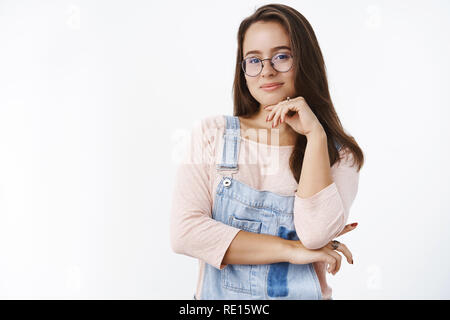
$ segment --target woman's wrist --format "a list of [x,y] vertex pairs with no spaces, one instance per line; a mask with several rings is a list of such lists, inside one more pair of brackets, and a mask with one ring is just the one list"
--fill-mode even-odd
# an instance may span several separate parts
[[292,263],[292,258],[295,250],[299,248],[300,245],[301,247],[301,242],[298,240],[290,240],[282,239],[280,252],[282,256],[282,261]]
[[[292,258],[294,251],[298,246],[299,241],[288,240],[277,236],[271,236],[274,245],[270,245],[267,243],[266,249],[271,251],[266,251],[270,254],[272,262],[269,263],[289,262],[292,261]],[[268,252],[273,251],[270,253]]]
[[326,141],[327,137],[326,133],[325,131],[321,125],[319,125],[309,133],[306,136],[306,137],[308,141],[312,140],[316,140],[318,139],[320,140],[325,139]]

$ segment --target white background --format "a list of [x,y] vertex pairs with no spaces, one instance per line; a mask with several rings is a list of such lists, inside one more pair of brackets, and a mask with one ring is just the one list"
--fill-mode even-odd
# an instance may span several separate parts
[[[191,299],[197,280],[197,260],[171,252],[169,240],[169,217],[178,148],[196,121],[213,114],[232,114],[232,85],[236,55],[236,34],[240,22],[266,1],[8,1],[0,0],[0,299]],[[367,159],[361,172],[358,195],[351,209],[349,222],[359,222],[356,230],[341,237],[353,253],[355,265],[345,263],[335,276],[327,275],[335,299],[450,299],[449,171],[450,69],[450,3],[446,1],[281,1],[301,12],[313,26],[325,58],[332,98],[345,129],[356,138]],[[205,70],[202,59],[212,56],[219,62],[214,70]]]

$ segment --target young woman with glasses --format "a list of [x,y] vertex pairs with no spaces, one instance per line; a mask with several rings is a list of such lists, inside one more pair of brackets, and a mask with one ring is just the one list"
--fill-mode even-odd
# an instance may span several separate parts
[[171,244],[174,252],[197,258],[199,262],[199,275],[194,299],[332,299],[332,291],[326,280],[326,272],[334,275],[340,270],[342,257],[339,252],[352,264],[353,257],[348,247],[334,238],[354,229],[357,223],[347,224],[350,208],[357,194],[359,175],[365,157],[354,138],[344,131],[330,97],[323,57],[312,27],[303,15],[287,5],[270,4],[261,7],[241,22],[238,32],[238,43],[234,85],[234,115],[221,115],[206,117],[192,131],[191,142],[184,160],[177,170],[171,214]]

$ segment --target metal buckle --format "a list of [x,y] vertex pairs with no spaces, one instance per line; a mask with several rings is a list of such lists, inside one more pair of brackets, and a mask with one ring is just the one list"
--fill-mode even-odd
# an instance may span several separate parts
[[216,168],[217,172],[223,176],[227,176],[226,173],[227,172],[231,173],[231,178],[233,178],[233,173],[234,175],[237,171],[238,173],[238,164],[236,168],[229,168],[221,167],[220,165],[216,165]]

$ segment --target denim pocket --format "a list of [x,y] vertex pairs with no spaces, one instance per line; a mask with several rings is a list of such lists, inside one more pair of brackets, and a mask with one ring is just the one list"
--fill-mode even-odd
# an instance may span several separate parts
[[[236,264],[229,264],[221,271],[222,275],[222,284],[225,288],[241,293],[252,294],[252,286],[253,280],[256,276],[256,265]],[[228,224],[237,228],[241,229],[245,231],[256,233],[260,233],[262,223],[261,221],[247,220],[234,217],[236,216],[231,215],[228,221]]]
[[260,221],[253,220],[249,220],[238,218],[237,218],[233,215],[232,214],[229,218],[228,224],[230,225],[246,231],[257,233],[259,233],[261,229],[262,222]]

